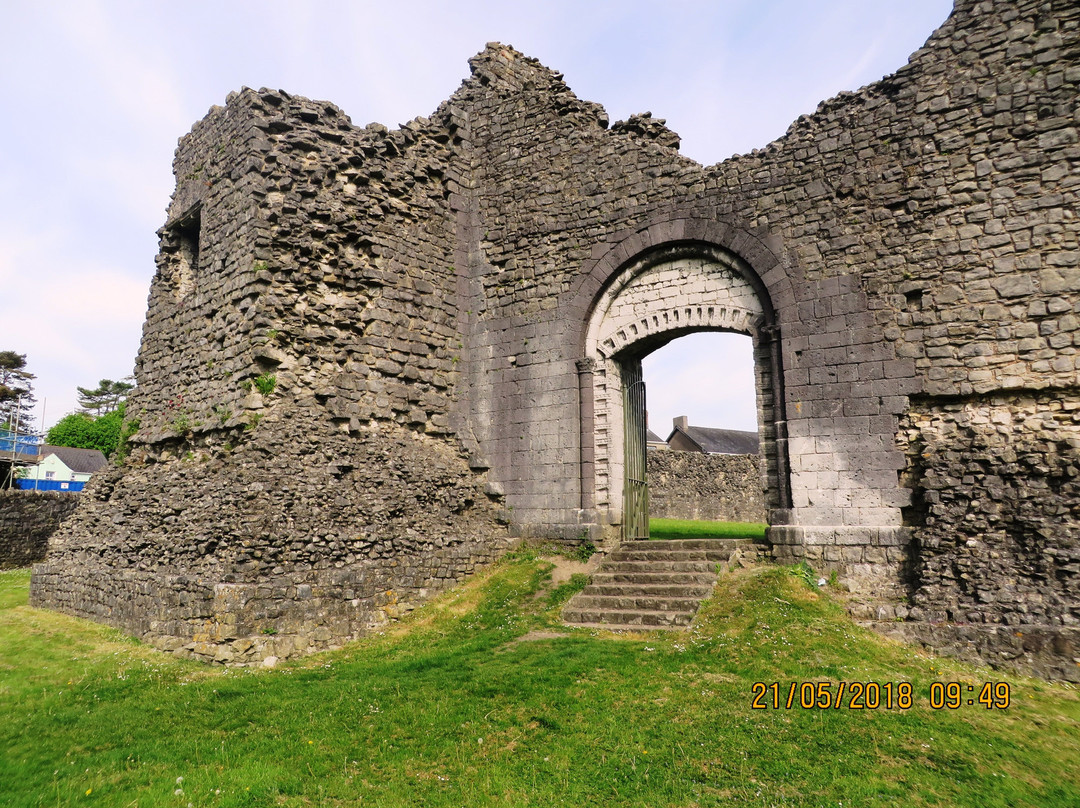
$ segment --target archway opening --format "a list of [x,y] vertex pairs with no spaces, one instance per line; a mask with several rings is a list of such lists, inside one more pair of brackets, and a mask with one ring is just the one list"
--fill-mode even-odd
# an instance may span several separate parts
[[731,332],[701,331],[675,338],[642,357],[643,374],[649,393],[649,429],[665,440],[674,427],[674,418],[686,416],[691,424],[734,430],[757,432],[759,428],[759,415],[756,390],[753,342],[749,335]]
[[[678,337],[646,354],[641,360],[645,390],[648,394],[646,472],[650,521],[663,520],[650,526],[650,534],[671,529],[708,530],[708,524],[673,525],[671,521],[743,523],[757,525],[767,523],[766,498],[767,477],[761,461],[761,405],[752,337],[745,334],[717,331],[701,331]],[[761,528],[747,528],[754,536]]]

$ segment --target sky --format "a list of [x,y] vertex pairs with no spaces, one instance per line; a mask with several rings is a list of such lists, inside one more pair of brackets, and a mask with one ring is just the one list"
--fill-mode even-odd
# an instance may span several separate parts
[[[377,121],[393,127],[434,110],[469,74],[467,60],[492,40],[508,44],[562,73],[578,97],[603,104],[613,121],[649,110],[682,136],[682,153],[706,165],[758,148],[783,135],[792,121],[840,91],[856,89],[902,67],[951,10],[951,0],[725,0],[497,2],[304,2],[300,0],[189,0],[183,3],[107,0],[5,2],[0,49],[0,347],[26,355],[37,398],[37,427],[48,427],[77,406],[75,386],[94,387],[101,378],[120,379],[134,372],[158,238],[174,183],[170,166],[178,138],[234,89],[263,86],[337,104],[358,126]],[[687,415],[692,425],[755,429],[750,341],[730,334],[683,337],[645,360],[651,427],[665,438],[674,416]]]

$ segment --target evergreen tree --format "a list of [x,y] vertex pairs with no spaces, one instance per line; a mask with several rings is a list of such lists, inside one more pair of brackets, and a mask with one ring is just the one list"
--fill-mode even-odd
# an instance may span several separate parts
[[97,416],[101,416],[117,410],[130,391],[134,388],[134,384],[124,381],[114,381],[107,379],[101,379],[97,388],[92,389],[77,387],[80,409],[84,413],[92,413]]
[[32,411],[35,401],[32,391],[32,380],[36,377],[26,370],[26,354],[20,355],[13,351],[0,351],[0,427],[14,431],[17,420],[18,433],[25,434],[32,431],[33,423]]

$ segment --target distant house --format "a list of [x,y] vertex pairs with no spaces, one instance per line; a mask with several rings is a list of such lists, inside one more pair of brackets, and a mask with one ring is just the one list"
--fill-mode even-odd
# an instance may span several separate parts
[[736,454],[743,455],[760,453],[758,432],[690,426],[686,415],[673,419],[673,429],[667,440],[667,444],[672,451],[695,452],[707,454]]
[[649,450],[668,450],[669,446],[666,442],[650,429],[647,429],[646,442],[646,448]]
[[81,491],[92,475],[107,465],[107,460],[100,450],[42,445],[38,449],[39,461],[34,465],[29,466],[26,475],[19,480],[19,487],[23,489],[62,491]]

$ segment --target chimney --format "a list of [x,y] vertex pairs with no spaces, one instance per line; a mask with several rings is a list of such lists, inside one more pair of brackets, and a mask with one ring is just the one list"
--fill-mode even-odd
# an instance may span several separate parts
[[679,429],[685,432],[688,428],[688,416],[678,416],[673,419],[673,424],[674,428]]

